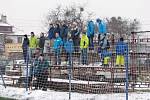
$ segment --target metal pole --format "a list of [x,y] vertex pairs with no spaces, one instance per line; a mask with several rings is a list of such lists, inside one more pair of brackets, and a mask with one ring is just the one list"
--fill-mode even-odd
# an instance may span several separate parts
[[1,76],[3,83],[3,84],[6,89],[6,85],[2,74],[1,69],[0,71]]
[[128,100],[128,78],[129,80],[128,75],[128,48],[125,56],[126,62],[125,64],[126,68],[126,100]]
[[71,80],[72,76],[71,78],[72,72],[72,53],[69,53],[69,64],[68,68],[69,72],[69,100],[71,100]]
[[26,63],[27,68],[26,66],[27,69],[26,70],[26,91],[28,91],[28,68],[29,56],[29,49],[27,49],[27,50]]

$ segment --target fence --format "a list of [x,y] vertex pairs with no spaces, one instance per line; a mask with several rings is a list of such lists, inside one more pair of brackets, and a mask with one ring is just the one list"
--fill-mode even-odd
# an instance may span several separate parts
[[[128,99],[128,93],[138,91],[142,89],[150,89],[150,38],[138,39],[133,38],[130,42],[128,39],[128,52],[124,54],[125,62],[124,66],[116,66],[116,60],[117,56],[115,48],[116,48],[116,42],[110,42],[111,46],[109,50],[111,53],[109,59],[108,57],[104,58],[106,62],[102,60],[102,55],[98,53],[99,46],[95,46],[93,50],[87,49],[87,57],[84,58],[80,49],[76,52],[72,53],[70,56],[66,54],[65,50],[62,49],[59,56],[52,48],[48,48],[47,52],[43,55],[40,55],[40,51],[36,49],[36,55],[34,55],[33,59],[27,60],[28,64],[23,62],[25,60],[14,60],[8,63],[2,64],[2,59],[0,65],[5,68],[1,69],[4,79],[6,86],[21,87],[28,89],[41,89],[45,90],[49,89],[54,90],[64,91],[83,93],[94,94],[98,94],[121,93],[126,93],[126,100]],[[45,59],[42,63],[38,60],[43,58],[41,56],[44,56]],[[86,63],[82,63],[85,62],[81,59],[86,59]],[[71,100],[71,93],[69,98]],[[40,56],[40,58],[36,59],[36,58]],[[68,56],[69,59],[67,59],[67,55]]]

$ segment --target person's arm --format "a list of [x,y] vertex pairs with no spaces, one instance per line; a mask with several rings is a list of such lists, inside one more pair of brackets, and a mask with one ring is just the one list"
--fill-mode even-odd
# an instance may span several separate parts
[[80,43],[80,48],[83,49],[84,43],[84,42],[81,38]]
[[89,41],[88,36],[85,41],[85,45],[84,46],[85,48],[89,46]]
[[79,28],[75,29],[78,31],[75,33],[75,36],[79,35],[80,31],[80,29]]
[[36,47],[39,47],[39,42],[37,38],[35,38],[35,41]]

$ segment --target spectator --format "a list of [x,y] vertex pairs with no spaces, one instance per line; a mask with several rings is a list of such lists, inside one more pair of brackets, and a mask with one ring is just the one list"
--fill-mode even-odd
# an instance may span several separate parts
[[93,39],[94,38],[95,26],[93,21],[89,21],[87,27],[87,35],[89,39],[89,45],[91,50],[94,48]]
[[45,41],[44,33],[41,33],[41,35],[39,39],[39,46],[43,54]]
[[88,62],[88,58],[87,53],[88,55],[87,50],[87,49],[89,45],[89,40],[86,34],[86,32],[83,32],[82,37],[80,43],[81,54],[82,60],[82,64],[85,65],[86,64],[87,66]]
[[[97,22],[98,32],[99,33],[98,36],[98,42],[100,42],[101,38],[103,38],[103,37],[107,32],[107,27],[105,22],[98,18],[96,21]],[[99,44],[100,43],[98,43],[98,44]]]
[[69,31],[68,27],[64,22],[61,28],[60,37],[61,37],[63,42],[66,42],[67,40],[68,31]]
[[48,32],[48,37],[50,40],[55,38],[54,32],[54,28],[53,24],[50,24],[50,28]]
[[59,33],[56,33],[56,39],[54,41],[53,47],[55,55],[55,65],[58,65],[56,64],[60,65],[61,63],[60,53],[61,51],[61,47],[63,43],[61,37],[60,39]]
[[39,58],[36,60],[34,66],[36,66],[34,74],[36,78],[37,82],[36,87],[35,85],[35,89],[41,89],[41,87],[43,91],[46,91],[47,90],[48,76],[48,70],[49,64],[47,60],[45,59],[43,54],[40,54]]
[[28,55],[29,46],[29,40],[27,35],[24,35],[24,38],[22,46],[24,59],[24,60],[26,64],[29,54]]
[[67,56],[66,61],[69,61],[69,65],[72,65],[72,54],[74,51],[73,42],[71,38],[71,36],[69,36],[67,41],[64,43],[64,47],[66,51]]
[[106,33],[102,38],[99,43],[100,43],[99,53],[101,54],[101,57],[100,57],[103,65],[106,66],[108,66],[108,60],[110,59],[110,55],[111,55],[109,51],[110,45],[109,41],[108,40],[108,36]]
[[75,49],[75,52],[78,52],[79,51],[80,37],[80,31],[78,27],[77,28],[77,23],[74,22],[72,26],[71,33],[71,37],[73,41]]
[[118,41],[118,43],[116,45],[116,56],[117,54],[116,62],[116,66],[120,66],[123,67],[125,63],[125,58],[124,57],[127,52],[128,54],[128,46],[125,42],[124,44],[124,40],[121,36],[120,41]]
[[34,32],[31,32],[31,36],[29,41],[30,53],[29,52],[30,56],[30,59],[32,57],[35,50],[38,46],[38,41],[35,35],[34,36]]
[[[54,34],[57,33],[60,35],[60,31],[61,31],[59,24],[56,24],[54,30]],[[55,36],[55,38],[56,38],[56,37]]]

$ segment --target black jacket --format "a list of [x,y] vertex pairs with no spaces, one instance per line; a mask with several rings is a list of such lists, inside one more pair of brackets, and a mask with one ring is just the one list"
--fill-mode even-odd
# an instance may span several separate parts
[[39,42],[39,46],[40,48],[44,48],[45,41],[45,37],[43,36],[44,37],[40,37]]

